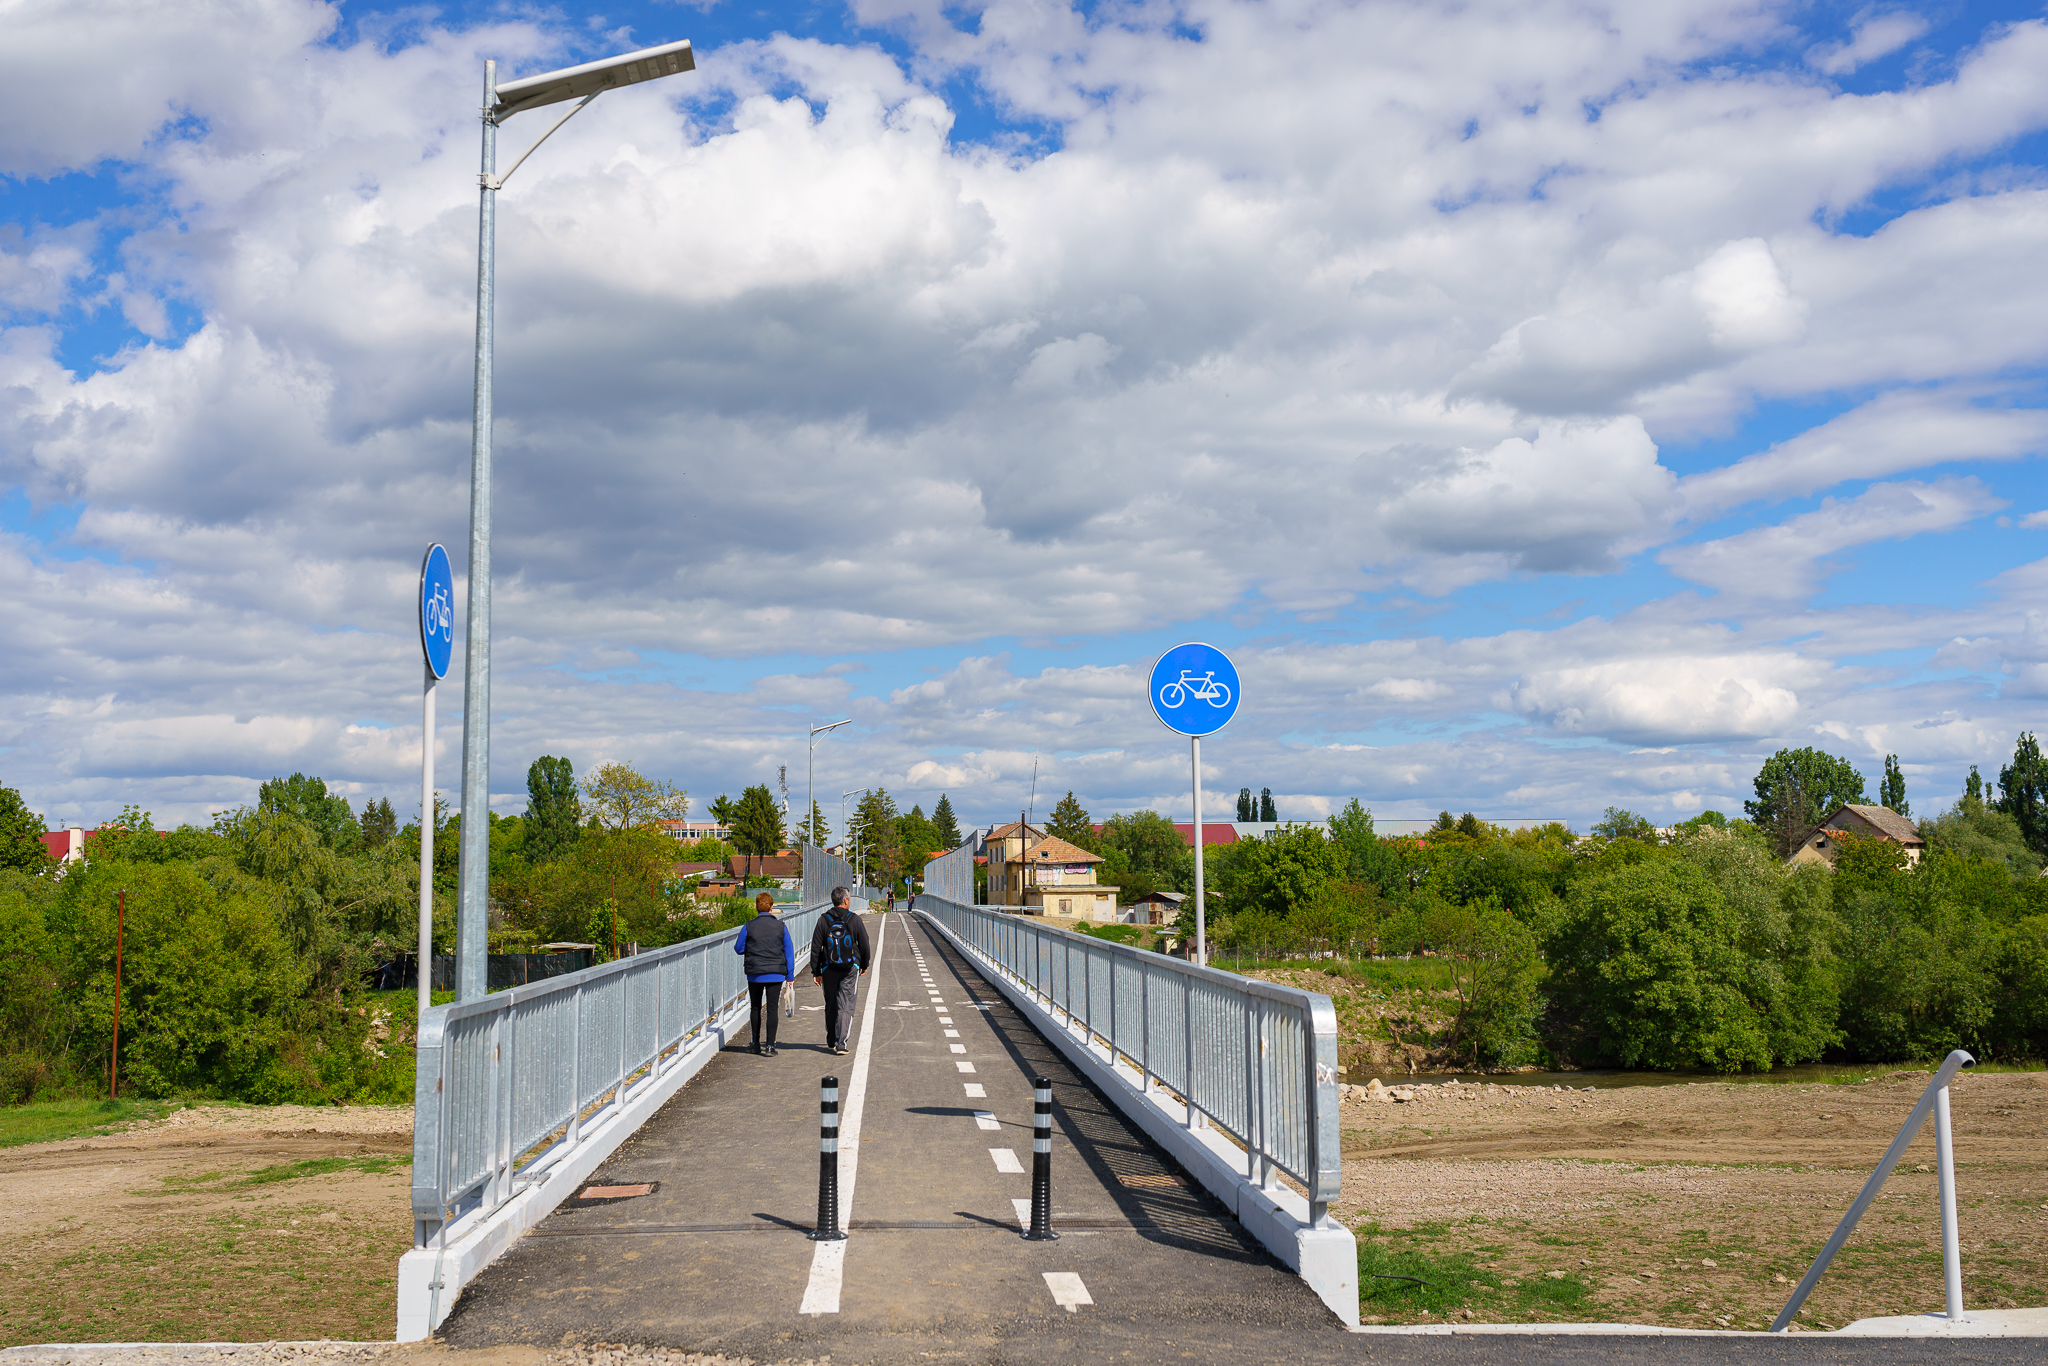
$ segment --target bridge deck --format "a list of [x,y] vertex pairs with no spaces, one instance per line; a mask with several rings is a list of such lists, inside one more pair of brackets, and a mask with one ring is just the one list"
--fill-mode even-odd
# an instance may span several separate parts
[[[857,1048],[842,1058],[824,1049],[820,996],[806,978],[774,1059],[736,1047],[713,1062],[611,1158],[592,1185],[655,1183],[647,1196],[566,1204],[468,1288],[441,1334],[455,1346],[595,1340],[640,1342],[770,1360],[835,1354],[842,1361],[919,1355],[1039,1356],[1083,1336],[1146,1344],[1145,1357],[1181,1341],[1285,1335],[1300,1346],[1347,1337],[1329,1311],[1111,1106],[1007,1002],[920,920],[895,914],[868,920],[880,956],[862,987]],[[857,1074],[866,1071],[853,1183],[850,1232],[838,1273],[805,1235],[816,1219],[818,1077],[841,1077],[850,1140]],[[1054,1243],[1030,1243],[1017,1236],[1030,1182],[1032,1076],[1054,1082]],[[1091,1303],[1065,1308],[1077,1280]]]

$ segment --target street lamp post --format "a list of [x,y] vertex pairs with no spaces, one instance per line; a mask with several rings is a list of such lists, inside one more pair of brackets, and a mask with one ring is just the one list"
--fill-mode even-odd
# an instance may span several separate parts
[[[494,254],[496,194],[532,151],[604,91],[695,69],[691,45],[686,40],[501,84],[496,81],[496,61],[485,61],[480,183],[480,212],[466,642],[456,999],[466,1002],[486,995],[489,882],[489,689],[490,685]],[[540,136],[502,176],[496,173],[496,130],[513,113],[573,99],[580,101]]]
[[849,861],[853,863],[857,883],[865,887],[858,862],[858,850],[855,844],[853,834],[846,818],[846,798],[853,795],[866,793],[867,789],[855,789],[842,793],[842,837],[849,852],[854,854],[854,860]]
[[818,839],[814,817],[815,809],[814,794],[815,743],[818,736],[850,723],[851,717],[822,726],[811,727],[809,733],[809,759],[807,767],[807,807],[804,823],[809,831],[809,842],[815,845]]

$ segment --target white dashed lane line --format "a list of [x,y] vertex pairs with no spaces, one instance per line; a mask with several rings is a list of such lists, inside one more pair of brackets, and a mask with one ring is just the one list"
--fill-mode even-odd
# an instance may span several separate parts
[[1024,1174],[1025,1170],[1013,1149],[1005,1148],[995,1148],[988,1150],[998,1172],[1009,1174]]
[[974,1111],[974,1117],[978,1127],[983,1130],[992,1131],[999,1131],[1001,1126],[995,1115],[991,1112],[985,1111]]
[[959,1072],[966,1074],[972,1074],[976,1072],[976,1068],[972,1062],[960,1059],[955,1059],[955,1065]]
[[985,1087],[979,1083],[963,1083],[965,1094],[968,1098],[986,1099]]
[[1080,1305],[1092,1305],[1093,1301],[1079,1275],[1071,1272],[1044,1272],[1043,1277],[1056,1303],[1071,1313],[1077,1312]]
[[1028,1229],[1030,1225],[1031,1201],[1027,1198],[1013,1197],[1011,1202],[1017,1217],[1020,1229]]

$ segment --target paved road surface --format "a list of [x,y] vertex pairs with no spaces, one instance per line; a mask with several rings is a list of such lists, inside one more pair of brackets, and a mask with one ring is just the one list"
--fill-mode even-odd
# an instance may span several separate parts
[[[2028,1344],[1644,1338],[1431,1339],[1348,1334],[1321,1303],[1069,1068],[1056,1051],[921,920],[895,914],[868,920],[879,958],[862,986],[856,1050],[843,1058],[825,1051],[820,996],[806,978],[774,1059],[736,1048],[714,1060],[596,1174],[591,1185],[653,1184],[647,1196],[568,1202],[467,1289],[440,1336],[458,1348],[590,1341],[642,1343],[770,1361],[831,1356],[834,1362],[1177,1362],[1218,1357],[1291,1362],[1783,1364],[2032,1363],[2042,1359]],[[839,1075],[844,1103],[842,1179],[852,1185],[850,1239],[824,1251],[804,1236],[816,1218],[818,1079]],[[1032,1076],[1053,1078],[1055,1243],[1028,1243],[1018,1236],[1029,1194]]]

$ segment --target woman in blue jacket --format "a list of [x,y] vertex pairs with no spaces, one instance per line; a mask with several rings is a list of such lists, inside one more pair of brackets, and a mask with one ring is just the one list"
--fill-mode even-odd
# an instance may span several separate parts
[[[765,891],[755,898],[757,915],[743,927],[735,943],[735,952],[742,956],[749,985],[753,1053],[775,1057],[779,999],[783,984],[795,977],[794,942],[786,925],[774,913],[774,899]],[[764,1019],[766,1026],[766,1043],[762,1043]]]

